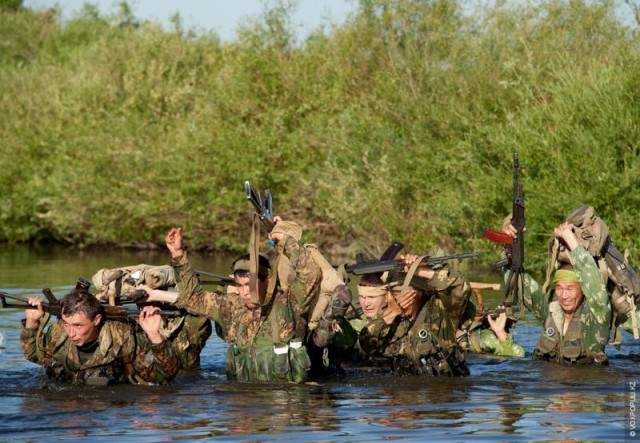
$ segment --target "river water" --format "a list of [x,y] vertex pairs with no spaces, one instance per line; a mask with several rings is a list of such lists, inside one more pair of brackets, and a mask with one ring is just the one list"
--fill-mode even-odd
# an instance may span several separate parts
[[[609,367],[564,367],[530,360],[530,354],[542,327],[528,314],[515,327],[516,341],[525,347],[528,357],[517,359],[467,354],[471,377],[462,378],[394,377],[384,373],[350,370],[343,379],[302,385],[244,384],[227,382],[224,373],[225,343],[212,336],[202,354],[202,370],[176,379],[168,386],[118,386],[103,388],[72,388],[68,386],[43,386],[40,367],[24,359],[19,346],[19,328],[22,310],[0,309],[0,441],[57,441],[64,440],[136,442],[182,441],[293,442],[445,441],[634,441],[640,437],[635,435],[636,389],[640,391],[640,341],[625,333],[622,348],[608,347]],[[97,270],[141,263],[166,264],[169,257],[164,253],[113,251],[34,250],[29,248],[3,246],[0,252],[0,290],[16,295],[39,295],[45,286],[61,297],[81,277],[90,278]],[[204,271],[227,274],[229,257],[193,256],[194,267]],[[486,294],[485,304],[492,307],[500,294]],[[498,275],[478,276],[475,281],[496,282]]]

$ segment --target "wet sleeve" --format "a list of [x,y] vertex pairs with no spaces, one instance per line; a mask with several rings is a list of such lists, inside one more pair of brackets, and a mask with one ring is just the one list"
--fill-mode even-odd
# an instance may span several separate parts
[[524,357],[525,353],[523,347],[515,343],[511,334],[508,334],[506,339],[501,342],[492,330],[482,329],[471,332],[476,337],[471,337],[471,340],[475,340],[482,353],[492,354],[497,356],[520,357]]
[[164,340],[158,344],[153,344],[144,333],[138,333],[136,339],[137,343],[134,367],[137,375],[149,383],[164,383],[174,378],[178,372],[179,364],[179,360],[169,340]]
[[391,325],[387,325],[381,315],[370,321],[363,327],[358,336],[358,345],[362,351],[370,355],[382,352],[386,347],[387,338],[390,333]]
[[36,340],[38,335],[38,329],[27,329],[24,325],[25,320],[22,320],[22,325],[20,335],[20,344],[23,351],[24,355],[27,360],[35,363],[39,363],[40,359],[37,352]]
[[21,320],[20,343],[25,358],[29,361],[40,364],[44,364],[44,351],[51,340],[55,328],[56,332],[56,336],[62,331],[57,321],[48,326],[45,333],[44,329],[47,325],[52,315],[47,313],[41,318],[39,327],[35,329],[27,329],[25,326],[26,319]]

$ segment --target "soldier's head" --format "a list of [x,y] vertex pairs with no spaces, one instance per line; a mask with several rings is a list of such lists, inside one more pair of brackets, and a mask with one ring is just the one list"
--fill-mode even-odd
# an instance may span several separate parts
[[250,254],[245,254],[235,260],[232,265],[235,282],[240,298],[246,307],[250,309],[254,309],[260,307],[264,302],[271,272],[269,261],[265,256],[259,255],[258,263],[257,294],[258,300],[252,300],[250,288]]
[[84,289],[75,289],[64,296],[61,302],[61,314],[63,327],[72,342],[77,346],[82,346],[94,342],[98,337],[104,316],[104,307],[96,297]]
[[573,314],[578,307],[582,303],[584,296],[574,269],[572,265],[568,264],[563,264],[554,274],[553,282],[555,285],[555,292],[556,298],[566,315],[567,314]]
[[381,274],[365,274],[361,279],[357,287],[358,291],[360,305],[366,318],[371,319],[383,311],[387,304],[387,297],[388,287],[381,278]]

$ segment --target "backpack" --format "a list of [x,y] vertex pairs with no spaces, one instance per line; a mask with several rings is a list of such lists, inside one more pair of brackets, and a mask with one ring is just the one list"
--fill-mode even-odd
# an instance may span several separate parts
[[96,296],[101,300],[111,302],[122,297],[130,297],[136,292],[136,286],[143,283],[154,289],[170,287],[176,285],[175,273],[173,268],[168,265],[158,266],[154,266],[143,264],[129,266],[112,269],[101,269],[94,274],[92,278],[92,282],[99,292]]
[[[574,225],[574,231],[579,243],[591,254],[597,264],[610,297],[613,315],[611,327],[615,332],[614,344],[619,344],[621,338],[619,326],[627,321],[630,315],[632,320],[634,338],[639,339],[636,305],[640,302],[640,276],[636,270],[628,264],[626,258],[614,245],[609,235],[609,229],[602,219],[597,216],[593,207],[582,206],[567,217],[566,221]],[[570,263],[569,252],[559,240],[553,236],[549,239],[549,258],[543,292],[547,291],[554,271],[561,263]]]

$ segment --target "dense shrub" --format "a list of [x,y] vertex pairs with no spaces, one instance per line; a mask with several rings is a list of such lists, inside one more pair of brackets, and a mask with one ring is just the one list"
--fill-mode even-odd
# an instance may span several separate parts
[[192,247],[233,250],[245,249],[252,209],[244,199],[243,181],[274,191],[277,214],[298,220],[307,230],[306,238],[333,253],[351,256],[357,251],[378,252],[397,238],[415,252],[477,250],[488,264],[501,252],[480,237],[485,227],[499,228],[503,217],[510,211],[513,153],[517,152],[526,168],[521,175],[527,201],[527,260],[531,269],[541,270],[547,238],[555,225],[581,204],[593,205],[610,226],[615,241],[633,257],[640,253],[640,227],[636,221],[640,168],[640,68],[636,25],[616,18],[624,4],[601,0],[498,1],[470,9],[467,2],[448,0],[363,0],[345,24],[316,32],[299,42],[290,24],[291,4],[280,2],[240,30],[238,40],[224,44],[216,35],[183,30],[177,18],[173,31],[135,20],[126,3],[115,17],[103,17],[91,6],[64,25],[56,10],[38,12],[16,6],[0,8],[0,103],[1,107],[0,238],[9,241],[62,241],[81,246],[104,243],[147,246],[161,243],[169,225],[183,225]]

